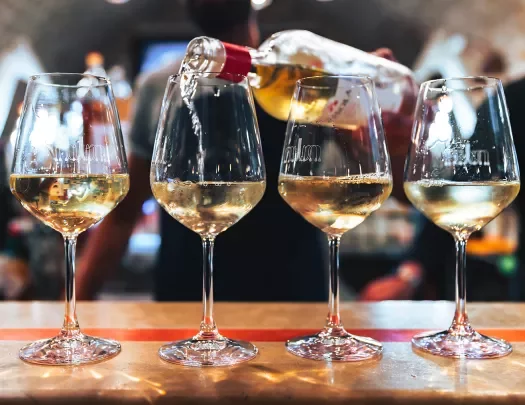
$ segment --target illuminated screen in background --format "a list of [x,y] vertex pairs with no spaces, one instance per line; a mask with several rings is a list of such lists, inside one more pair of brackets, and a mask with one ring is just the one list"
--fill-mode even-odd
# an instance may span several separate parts
[[184,41],[154,42],[153,41],[145,44],[141,50],[141,57],[139,69],[139,73],[147,73],[155,71],[182,58],[186,51],[188,41]]
[[[168,41],[158,41],[152,40],[143,42],[139,51],[139,66],[138,73],[141,74],[151,73],[157,71],[174,62],[181,59],[184,55],[189,41],[182,41],[178,40]],[[143,208],[143,213],[145,218],[150,218],[156,216],[157,212],[154,208],[154,199],[145,202]],[[157,223],[153,221],[150,221],[150,225]],[[151,231],[151,226],[149,228]]]

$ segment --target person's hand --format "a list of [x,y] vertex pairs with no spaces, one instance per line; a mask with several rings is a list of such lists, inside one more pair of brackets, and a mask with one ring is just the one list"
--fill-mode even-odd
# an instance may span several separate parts
[[358,300],[365,301],[401,300],[407,300],[412,298],[417,288],[421,281],[423,272],[421,267],[418,263],[412,262],[404,262],[399,268],[396,274],[384,277],[371,282],[363,289]]
[[359,299],[362,301],[372,301],[395,300],[407,300],[412,298],[414,290],[409,283],[405,282],[396,275],[390,275],[370,282],[364,289],[360,295]]

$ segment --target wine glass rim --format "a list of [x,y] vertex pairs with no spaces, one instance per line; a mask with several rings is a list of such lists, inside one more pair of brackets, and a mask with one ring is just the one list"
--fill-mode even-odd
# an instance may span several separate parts
[[[54,73],[43,73],[32,75],[29,78],[30,82],[34,82],[40,85],[52,87],[69,88],[77,89],[80,88],[91,88],[106,87],[112,84],[111,83],[110,79],[105,77],[94,75],[86,73],[64,73],[56,72]],[[50,82],[42,81],[42,79],[56,77],[78,77],[79,81],[83,78],[91,78],[95,79],[99,82],[95,84],[59,84]]]
[[458,76],[456,77],[449,77],[437,79],[428,80],[421,83],[421,87],[425,87],[429,90],[437,90],[442,91],[441,87],[434,87],[439,84],[441,86],[447,82],[465,82],[471,80],[484,81],[484,83],[480,83],[476,85],[467,87],[462,89],[453,88],[449,88],[448,90],[455,91],[465,91],[481,89],[486,87],[489,85],[499,85],[502,80],[496,77],[488,76]]
[[367,75],[318,75],[316,76],[312,76],[306,77],[299,79],[296,83],[298,87],[312,89],[323,89],[332,88],[335,86],[321,85],[314,85],[304,83],[310,80],[335,79],[348,79],[356,82],[353,84],[357,87],[367,86],[374,83],[373,79]]
[[[222,79],[227,82],[222,85],[227,86],[233,86],[238,84],[247,80],[247,76],[242,74],[234,73],[227,73],[219,71],[184,71],[186,72],[179,73],[169,76],[168,81],[170,83],[176,83],[179,78],[186,74],[189,75],[198,76],[202,78],[211,80]],[[199,85],[204,86],[217,86],[217,84],[205,84],[199,83]],[[205,75],[210,75],[209,77],[205,77]],[[218,77],[222,75],[227,77]],[[234,79],[229,83],[230,79]],[[240,80],[234,80],[238,78]]]

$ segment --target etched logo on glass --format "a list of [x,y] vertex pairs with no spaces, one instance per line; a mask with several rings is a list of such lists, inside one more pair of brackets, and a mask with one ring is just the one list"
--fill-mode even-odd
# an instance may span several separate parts
[[296,146],[290,146],[285,148],[284,154],[283,163],[306,162],[321,162],[321,147],[318,145],[303,145],[303,141],[300,137]]
[[442,153],[442,160],[445,167],[464,166],[470,165],[471,166],[490,166],[490,161],[489,152],[484,149],[472,150],[470,142],[467,142],[452,146],[446,149]]
[[26,171],[31,171],[52,170],[57,167],[70,166],[81,167],[85,165],[88,169],[90,165],[95,164],[109,167],[111,163],[120,164],[119,156],[110,150],[109,145],[99,145],[85,144],[80,140],[70,145],[67,149],[58,147],[54,144],[45,144],[37,146],[31,146],[31,150],[24,162]]

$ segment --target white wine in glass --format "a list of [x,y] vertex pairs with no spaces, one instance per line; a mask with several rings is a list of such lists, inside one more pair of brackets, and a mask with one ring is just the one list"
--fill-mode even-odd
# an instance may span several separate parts
[[97,175],[22,175],[12,174],[10,178],[10,187],[13,194],[30,213],[55,230],[63,234],[75,235],[86,230],[103,219],[126,195],[129,189],[129,176],[125,174]]
[[262,198],[266,187],[266,175],[260,138],[250,89],[246,77],[239,75],[223,75],[218,79],[216,72],[186,73],[169,77],[155,142],[150,177],[152,192],[158,202],[168,214],[201,237],[203,249],[203,314],[199,332],[191,338],[166,344],[159,349],[159,357],[166,361],[187,366],[228,366],[252,359],[257,355],[258,349],[249,342],[232,340],[220,334],[214,319],[213,302],[213,249],[216,236],[233,226],[253,209]]
[[265,181],[249,182],[196,182],[164,181],[162,182],[152,182],[151,186],[153,194],[158,202],[171,216],[190,229],[202,236],[214,236],[224,231],[240,220],[244,216],[260,201],[265,190]]
[[344,177],[298,176],[281,175],[279,179],[279,191],[284,200],[297,212],[302,215],[305,219],[328,235],[340,235],[362,223],[370,214],[378,209],[391,193],[392,187],[392,179],[383,175],[356,175]]
[[20,122],[10,183],[11,191],[25,209],[45,224],[62,234],[64,238],[66,266],[65,311],[63,326],[58,336],[33,342],[23,347],[19,353],[20,359],[32,363],[46,365],[74,365],[98,362],[116,356],[121,350],[120,344],[113,340],[87,336],[81,332],[76,315],[75,288],[75,259],[77,235],[99,222],[123,200],[129,189],[129,176],[119,120],[110,83],[107,79],[90,75],[56,73],[32,76],[29,81]]
[[516,197],[520,189],[520,181],[489,181],[465,182],[422,180],[413,182],[406,182],[404,186],[407,196],[417,209],[424,213],[431,221],[448,232],[469,234],[479,230],[502,212]]
[[[339,312],[339,249],[341,236],[360,224],[388,198],[392,189],[392,180],[389,156],[386,147],[378,102],[373,81],[366,76],[319,76],[299,80],[292,100],[279,177],[279,193],[292,208],[309,222],[324,232],[328,236],[330,273],[329,288],[329,310],[324,330],[314,335],[297,337],[286,342],[287,350],[293,354],[307,359],[333,361],[360,361],[379,357],[383,349],[380,343],[372,339],[353,335],[345,330]],[[327,94],[344,96],[327,98]]]
[[438,226],[448,232],[454,237],[456,249],[456,309],[452,323],[448,330],[421,334],[414,337],[412,341],[414,348],[440,356],[475,359],[486,359],[504,356],[512,352],[512,347],[507,341],[482,335],[474,330],[470,324],[466,307],[466,245],[471,233],[480,230],[512,203],[520,189],[519,171],[502,84],[499,79],[484,77],[466,77],[434,80],[423,83],[420,88],[411,145],[405,167],[404,189],[408,198],[414,206]]

